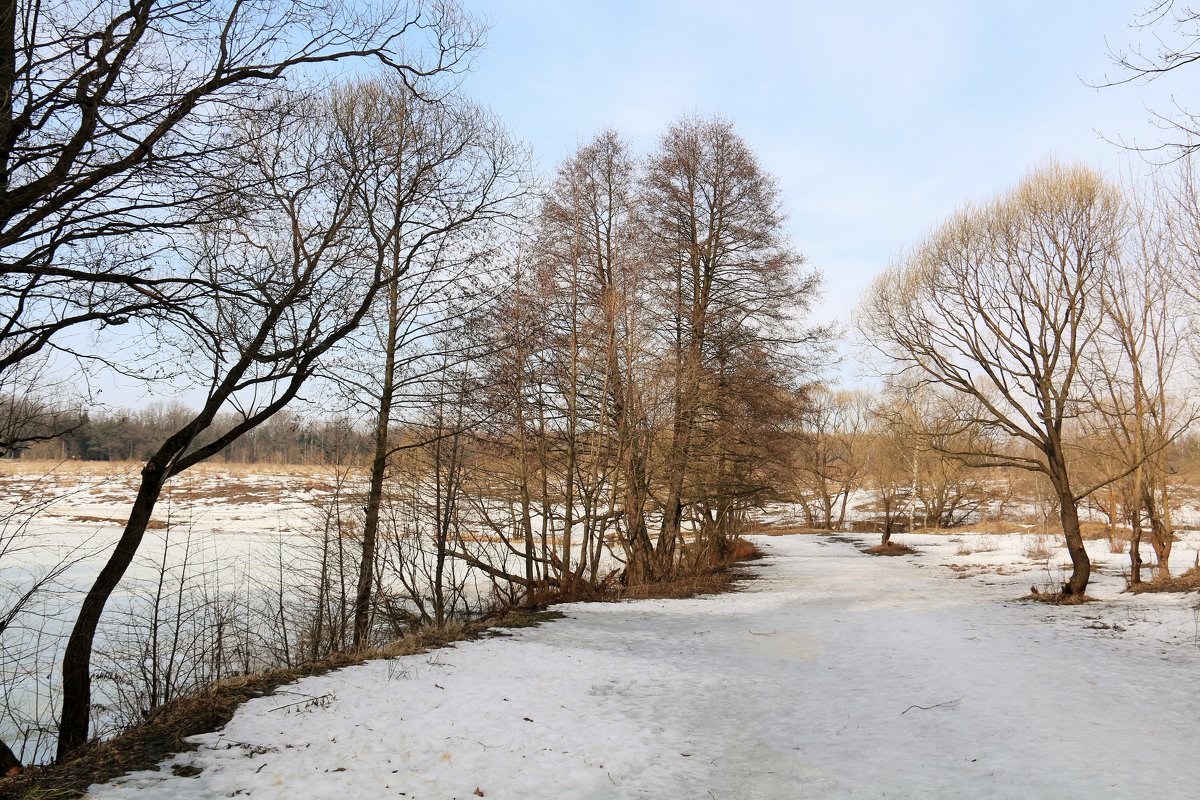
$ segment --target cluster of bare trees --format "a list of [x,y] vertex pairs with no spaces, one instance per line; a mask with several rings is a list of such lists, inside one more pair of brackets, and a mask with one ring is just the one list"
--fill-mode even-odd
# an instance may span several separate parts
[[1168,456],[1198,416],[1192,392],[1196,360],[1190,345],[1194,316],[1195,236],[1200,226],[1193,175],[1187,167],[1147,188],[1120,188],[1086,167],[1051,163],[1031,172],[1018,186],[991,201],[963,208],[874,282],[860,309],[860,326],[882,354],[897,398],[920,398],[927,411],[912,418],[908,427],[922,435],[927,447],[970,467],[1000,467],[1037,474],[1051,487],[1074,571],[1062,591],[1081,595],[1087,586],[1090,565],[1080,531],[1079,506],[1086,497],[1106,497],[1113,521],[1119,516],[1133,526],[1131,581],[1142,579],[1138,544],[1148,528],[1161,574],[1169,574],[1172,470]]
[[[493,402],[510,422],[510,431],[496,430],[497,444],[513,454],[517,470],[512,479],[532,507],[521,514],[556,529],[561,546],[548,563],[569,582],[595,572],[598,554],[608,534],[618,539],[627,581],[669,576],[685,558],[723,549],[745,511],[775,489],[786,458],[786,432],[803,403],[801,388],[821,333],[805,329],[796,321],[814,295],[815,279],[783,236],[778,190],[727,121],[686,117],[671,126],[650,158],[638,162],[615,133],[603,133],[562,166],[537,216],[534,231],[523,251],[524,273],[509,303],[528,306],[502,334],[518,345],[496,369],[510,375]],[[546,502],[547,487],[552,487],[562,502]],[[685,530],[696,535],[685,554]]]
[[[488,605],[667,579],[725,556],[749,509],[776,495],[786,475],[822,332],[802,323],[818,282],[786,238],[778,188],[727,120],[686,117],[669,127],[655,152],[640,158],[615,133],[605,132],[568,159],[542,192],[530,192],[523,155],[489,114],[457,95],[452,79],[480,44],[480,27],[448,0],[403,5],[149,2],[103,2],[80,14],[69,4],[11,3],[0,19],[0,454],[96,432],[88,380],[108,376],[197,399],[156,416],[106,456],[143,460],[128,518],[87,590],[73,601],[65,646],[50,648],[62,667],[55,746],[61,760],[87,741],[97,707],[92,685],[135,665],[116,701],[127,722],[192,688],[228,674],[367,646],[420,625],[442,625]],[[171,481],[197,464],[268,437],[289,409],[314,396],[340,418],[357,420],[357,447],[327,451],[335,489],[301,548],[276,547],[276,558],[250,571],[198,553],[180,520],[152,547]],[[331,87],[324,66],[353,59],[372,72]],[[33,513],[19,519],[5,540],[20,544]],[[57,567],[36,577],[30,598],[62,573]],[[6,613],[4,635],[28,608],[23,600]],[[105,613],[109,646],[96,654]],[[5,746],[0,771],[18,765]],[[157,577],[130,583],[130,569]]]
[[[395,249],[409,254],[401,266],[438,249],[454,232],[500,213],[520,158],[484,113],[455,98],[440,78],[462,69],[480,42],[480,27],[449,1],[382,6],[339,2],[304,5],[237,0],[223,3],[105,2],[81,9],[70,4],[10,3],[0,10],[0,381],[11,409],[37,408],[41,415],[25,424],[5,424],[4,451],[77,425],[54,384],[81,386],[80,374],[119,373],[160,387],[189,388],[203,400],[152,448],[126,527],[80,607],[62,658],[62,701],[57,743],[60,758],[87,740],[91,709],[91,659],[96,630],[109,598],[134,559],[166,482],[268,421],[296,398],[326,356],[360,327],[396,278]],[[352,59],[378,67],[381,76],[325,90],[323,66]],[[237,421],[210,435],[220,412],[236,411]],[[88,396],[65,397],[78,408]]]
[[[142,407],[88,410],[75,416],[69,430],[57,426],[54,437],[43,441],[25,439],[25,443],[8,457],[35,461],[58,462],[70,460],[128,462],[145,461],[165,436],[177,429],[190,417],[192,411],[183,401],[150,402]],[[368,450],[368,439],[348,415],[318,417],[295,410],[285,410],[232,443],[214,458],[237,464],[321,464],[334,459],[337,452],[361,454]],[[239,422],[237,412],[221,412],[200,442],[218,436]],[[21,412],[13,415],[29,421],[31,414]]]
[[[671,125],[653,154],[639,159],[615,132],[603,132],[564,162],[514,236],[487,257],[507,280],[487,297],[443,292],[442,314],[430,316],[428,303],[414,301],[429,285],[400,286],[370,334],[383,361],[359,371],[369,379],[355,382],[356,396],[371,406],[376,440],[362,526],[362,558],[354,613],[356,646],[394,629],[396,594],[425,622],[442,623],[449,613],[446,598],[459,593],[451,567],[466,565],[498,598],[534,600],[551,595],[589,595],[618,580],[628,585],[668,579],[723,557],[749,510],[776,495],[786,476],[796,417],[808,402],[804,390],[822,334],[798,321],[813,296],[816,280],[784,238],[777,189],[728,121],[687,117]],[[447,255],[441,268],[453,275],[464,266]],[[420,558],[394,558],[397,548],[424,552]]]
[[792,443],[792,480],[781,491],[780,498],[794,505],[807,528],[837,530],[858,527],[882,532],[885,546],[897,530],[949,528],[977,518],[980,512],[1001,513],[1003,501],[1012,493],[971,470],[948,453],[952,443],[963,438],[955,422],[942,418],[923,393],[843,389],[818,385],[808,391],[806,409],[801,413]]

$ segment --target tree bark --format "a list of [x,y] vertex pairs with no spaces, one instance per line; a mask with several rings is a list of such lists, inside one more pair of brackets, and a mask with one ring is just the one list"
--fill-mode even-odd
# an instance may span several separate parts
[[1140,500],[1135,497],[1131,500],[1130,518],[1131,526],[1130,559],[1131,570],[1130,575],[1130,586],[1136,586],[1142,583],[1141,573],[1143,562],[1140,553],[1140,547],[1142,536],[1142,525]]
[[387,334],[385,345],[385,360],[375,433],[374,448],[364,520],[361,557],[355,602],[352,647],[356,650],[365,645],[368,635],[376,543],[389,450],[390,418],[395,394],[395,364],[399,326],[399,301],[397,280],[393,280],[389,286]]
[[73,750],[87,742],[89,728],[91,705],[91,657],[96,630],[108,600],[133,560],[147,527],[166,478],[166,466],[152,460],[142,469],[142,480],[126,526],[119,541],[84,600],[64,653],[62,679],[62,711],[57,748],[57,760],[61,761]]
[[1155,573],[1157,579],[1164,580],[1170,578],[1170,570],[1169,563],[1173,541],[1173,533],[1164,522],[1163,515],[1157,510],[1154,495],[1153,487],[1148,483],[1142,487],[1143,498],[1150,524],[1151,544],[1154,550],[1157,562]]
[[1065,540],[1072,564],[1072,574],[1062,588],[1063,596],[1081,596],[1085,593],[1090,577],[1090,560],[1084,545],[1079,521],[1077,504],[1072,491],[1068,474],[1061,456],[1053,453],[1050,457],[1050,478],[1059,501],[1059,514]]
[[0,778],[20,772],[23,766],[20,761],[6,743],[0,740]]

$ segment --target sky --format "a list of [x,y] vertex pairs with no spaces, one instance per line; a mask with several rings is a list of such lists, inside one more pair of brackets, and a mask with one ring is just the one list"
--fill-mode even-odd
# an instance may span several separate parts
[[[737,0],[459,0],[489,27],[487,42],[462,80],[463,92],[492,110],[530,151],[545,175],[603,128],[615,128],[643,153],[651,152],[664,128],[682,114],[719,114],[731,120],[781,187],[791,240],[825,279],[811,321],[839,325],[849,334],[852,311],[873,276],[967,200],[991,198],[1048,158],[1082,162],[1112,176],[1147,169],[1145,159],[1114,142],[1156,145],[1169,135],[1150,123],[1155,111],[1169,113],[1175,101],[1200,111],[1200,64],[1153,83],[1094,88],[1108,77],[1125,77],[1109,53],[1152,42],[1147,31],[1132,27],[1151,0],[1054,0],[861,2]],[[160,385],[153,393],[115,377],[103,399],[131,406],[154,398],[191,397]],[[842,384],[872,383],[855,359],[856,347],[842,347],[843,362],[827,377]],[[1169,38],[1173,30],[1160,25],[1155,31]]]
[[835,2],[555,0],[464,0],[467,9],[488,21],[488,44],[463,82],[466,92],[495,111],[515,136],[529,145],[541,170],[549,171],[605,126],[620,131],[643,152],[649,152],[666,126],[683,113],[721,114],[731,121],[781,185],[792,239],[826,280],[814,321],[847,323],[859,297],[872,278],[906,245],[913,244],[964,201],[991,197],[1049,158],[1082,162],[1114,176],[1145,167],[1145,159],[1114,143],[1158,144],[1167,134],[1150,124],[1153,111],[1170,112],[1173,98],[1200,111],[1200,66],[1147,84],[1093,88],[1108,77],[1123,77],[1108,53],[1147,41],[1147,33],[1131,27],[1150,0],[1027,2]]

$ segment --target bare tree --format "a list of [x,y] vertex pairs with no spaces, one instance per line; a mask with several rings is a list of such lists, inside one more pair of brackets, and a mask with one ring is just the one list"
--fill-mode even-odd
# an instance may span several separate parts
[[[209,303],[193,310],[173,331],[182,348],[192,349],[197,379],[208,393],[198,412],[162,443],[143,468],[141,484],[121,539],[85,599],[63,658],[63,709],[59,746],[60,757],[86,741],[90,700],[90,655],[97,624],[106,602],[136,552],[163,486],[170,478],[217,453],[291,403],[324,356],[360,325],[380,292],[396,279],[387,259],[378,253],[362,191],[372,178],[371,151],[363,151],[363,120],[339,119],[331,101],[287,99],[264,107],[245,122],[253,130],[239,139],[247,143],[230,171],[242,177],[253,173],[264,202],[240,204],[226,221],[204,227],[191,250],[197,269],[207,276]],[[470,221],[491,203],[489,187],[502,178],[500,163],[484,161],[464,169],[455,162],[437,161],[419,174],[419,191],[431,195],[417,235],[408,243],[416,251]],[[239,422],[209,441],[198,440],[227,405],[239,410]],[[391,183],[376,190],[391,193],[396,187]]]
[[[390,433],[397,407],[441,368],[429,344],[448,345],[452,337],[438,335],[462,325],[468,310],[480,305],[490,284],[484,259],[491,240],[485,228],[494,220],[511,213],[522,158],[493,118],[461,99],[430,104],[400,80],[356,84],[338,91],[334,105],[335,118],[355,145],[346,154],[362,165],[365,177],[357,186],[366,232],[387,284],[377,310],[378,325],[365,326],[367,346],[353,350],[381,354],[383,363],[351,357],[338,360],[335,379],[349,388],[354,405],[371,405],[374,443],[362,535],[362,557],[357,581],[353,646],[365,645],[375,570],[375,548],[388,461],[395,449]],[[457,358],[463,358],[470,348],[457,347]]]
[[874,494],[877,507],[882,516],[881,547],[889,545],[901,512],[910,499],[915,488],[913,484],[913,461],[918,445],[908,426],[898,419],[905,409],[898,396],[890,394],[874,399],[868,411],[868,428],[864,462],[865,486]]
[[[14,1],[0,5],[0,386],[17,386],[24,379],[20,373],[56,351],[103,362],[110,368],[162,375],[169,361],[145,356],[132,366],[104,356],[104,345],[84,351],[86,337],[66,335],[82,327],[98,333],[149,317],[153,324],[189,325],[211,299],[212,285],[206,272],[182,269],[174,253],[178,232],[222,219],[246,190],[255,191],[257,175],[227,170],[230,153],[246,142],[237,135],[252,133],[239,122],[269,85],[297,87],[317,77],[319,66],[351,58],[374,60],[417,88],[426,77],[460,69],[480,42],[480,29],[449,0],[376,9],[358,3],[284,4],[253,0],[212,3],[103,0],[92,5]],[[40,420],[38,437],[61,432],[64,406],[51,405],[49,429]],[[81,729],[77,719],[68,722],[68,732]],[[198,429],[181,438],[186,448]],[[227,181],[208,180],[223,171]],[[17,440],[30,434],[23,424]]]
[[[1052,163],[1029,174],[1017,187],[987,204],[966,207],[873,283],[859,312],[859,322],[870,340],[897,365],[895,374],[917,384],[939,384],[956,396],[945,412],[965,427],[978,426],[983,435],[955,441],[951,454],[974,466],[1009,467],[1042,473],[1050,480],[1059,502],[1060,519],[1074,570],[1063,588],[1064,595],[1083,595],[1090,577],[1090,563],[1080,531],[1077,503],[1098,486],[1077,487],[1067,455],[1071,424],[1088,404],[1083,375],[1084,357],[1094,346],[1102,320],[1098,293],[1105,277],[1120,261],[1124,213],[1120,193],[1089,169]],[[1008,436],[1031,449],[1029,456],[1008,445]]]
[[1101,288],[1105,319],[1095,366],[1099,435],[1128,476],[1124,482],[1124,503],[1132,530],[1130,553],[1132,584],[1140,583],[1142,562],[1139,549],[1144,521],[1148,521],[1159,577],[1169,577],[1169,560],[1173,541],[1170,476],[1167,462],[1169,446],[1190,428],[1200,411],[1181,384],[1183,350],[1191,332],[1180,275],[1179,251],[1174,242],[1169,220],[1179,212],[1174,200],[1155,186],[1150,196],[1131,202],[1134,223],[1128,240],[1128,269],[1106,275]]
[[[577,572],[598,566],[599,551],[610,521],[619,513],[624,525],[620,536],[625,551],[627,580],[642,581],[653,572],[653,551],[646,520],[649,497],[649,425],[643,398],[647,376],[647,331],[637,210],[638,164],[624,141],[613,131],[604,131],[578,150],[562,166],[544,198],[538,222],[537,256],[543,284],[552,295],[558,353],[568,355],[557,367],[564,427],[564,538],[561,559],[568,574],[572,528],[578,523],[585,529]],[[577,495],[583,506],[582,519],[573,515]],[[600,501],[607,485],[611,492],[611,502]]]
[[821,387],[809,392],[809,402],[801,417],[804,437],[796,453],[796,474],[802,486],[802,499],[813,506],[813,511],[806,514],[814,523],[831,530],[842,528],[851,494],[863,484],[867,458],[866,437],[868,429],[871,398],[865,391],[837,390]]
[[799,271],[803,260],[785,238],[778,189],[772,178],[762,171],[752,151],[726,120],[688,117],[671,125],[648,164],[643,197],[648,255],[655,267],[659,295],[671,327],[662,332],[671,376],[670,429],[664,448],[662,522],[655,550],[662,569],[670,570],[676,554],[687,497],[688,475],[705,404],[706,374],[714,374],[713,360],[723,340],[746,335],[746,340],[768,346],[778,358],[785,359],[808,334],[797,329],[795,312],[804,308],[815,290],[816,276]]
[[[1179,4],[1174,0],[1156,0],[1130,22],[1130,28],[1136,33],[1149,36],[1152,42],[1150,49],[1135,43],[1126,48],[1109,49],[1109,57],[1120,72],[1115,78],[1107,76],[1091,84],[1096,87],[1104,88],[1133,83],[1151,83],[1190,68],[1200,59],[1200,13],[1191,6]],[[1127,145],[1133,150],[1148,153],[1167,152],[1173,160],[1189,156],[1200,148],[1200,115],[1174,100],[1174,111],[1153,111],[1154,120],[1159,127],[1172,133],[1174,140],[1152,145]]]
[[51,348],[75,350],[61,335],[77,326],[118,326],[142,316],[161,314],[204,293],[204,278],[173,270],[169,234],[225,212],[220,197],[232,188],[204,178],[221,167],[243,109],[271,84],[313,80],[318,66],[354,57],[381,63],[415,87],[422,77],[461,68],[480,41],[480,30],[449,0],[374,8],[359,3],[282,4],[258,0],[226,0],[214,3],[101,0],[91,6],[14,0],[0,7],[0,324],[0,373]]

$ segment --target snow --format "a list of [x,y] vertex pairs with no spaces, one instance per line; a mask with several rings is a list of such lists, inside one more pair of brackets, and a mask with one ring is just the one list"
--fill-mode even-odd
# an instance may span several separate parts
[[[151,649],[152,600],[161,590],[166,615],[180,609],[182,640],[212,641],[215,615],[196,612],[225,603],[221,617],[228,664],[206,656],[201,671],[174,670],[175,679],[205,681],[217,670],[241,669],[245,657],[253,670],[277,666],[279,646],[286,633],[293,649],[311,621],[312,599],[321,580],[322,537],[330,528],[322,513],[340,507],[343,521],[353,524],[365,480],[361,472],[337,475],[329,467],[201,464],[170,481],[136,557],[109,603],[95,639],[92,732],[104,738],[141,716],[143,681],[112,679],[142,670],[143,655],[180,664],[197,661],[188,647]],[[0,672],[0,739],[13,747],[25,764],[45,763],[54,756],[60,654],[83,597],[120,536],[140,481],[137,467],[103,462],[15,462],[0,469],[0,601],[17,598],[45,574],[55,576],[4,632]],[[384,536],[380,579],[396,604],[405,603],[410,591],[432,594],[433,558],[426,519],[425,535],[414,535],[412,525],[400,525],[407,535],[400,539]],[[490,604],[494,584],[483,572],[452,558],[441,578],[455,614]],[[495,538],[480,534],[461,547],[487,563],[521,573],[524,568],[520,555]],[[347,537],[336,550],[342,564],[357,569],[357,543]],[[599,562],[601,576],[621,566],[615,553],[604,551]],[[281,596],[290,612],[285,625],[280,625],[274,612]],[[498,520],[513,512],[498,501],[493,511]],[[486,534],[486,526],[475,524],[466,531]],[[403,567],[409,587],[402,586],[397,566]],[[583,542],[577,537],[573,553],[578,559]],[[339,485],[344,492],[340,504],[333,502]],[[227,633],[242,631],[241,641]],[[9,606],[0,602],[0,617]]]
[[[896,537],[924,549],[913,557],[869,557],[856,547],[875,538],[840,534],[759,539],[769,557],[752,567],[759,575],[743,592],[707,598],[561,606],[568,618],[422,655],[378,661],[301,681],[243,706],[223,731],[196,737],[197,751],[176,755],[159,770],[136,773],[90,791],[93,798],[329,797],[496,798],[998,798],[1195,797],[1200,733],[1194,723],[1200,704],[1191,688],[1200,658],[1190,599],[1138,596],[1068,608],[1013,601],[1028,589],[1028,569],[954,580],[958,543]],[[173,776],[171,767],[199,767],[195,777]]]

